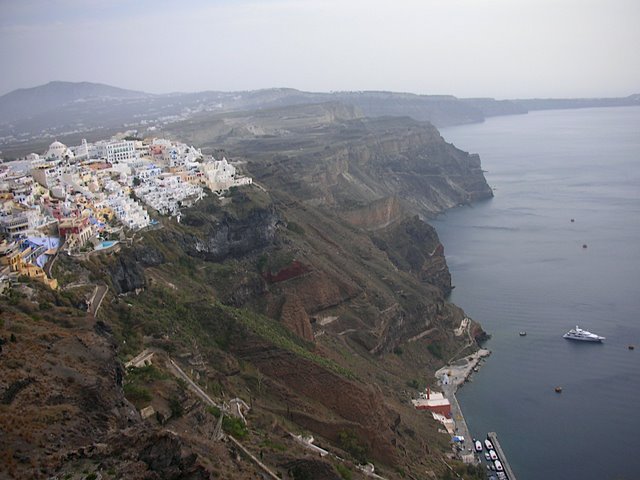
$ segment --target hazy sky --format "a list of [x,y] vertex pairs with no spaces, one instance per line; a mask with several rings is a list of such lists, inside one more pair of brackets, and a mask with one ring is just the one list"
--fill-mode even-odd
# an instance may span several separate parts
[[309,91],[354,90],[388,90],[430,94],[452,94],[460,97],[489,96],[498,98],[623,96],[640,92],[640,0],[262,0],[227,1],[109,0],[0,0],[0,95],[17,88],[40,85],[52,80],[89,81],[156,93],[176,91],[239,90],[278,87],[291,87]]

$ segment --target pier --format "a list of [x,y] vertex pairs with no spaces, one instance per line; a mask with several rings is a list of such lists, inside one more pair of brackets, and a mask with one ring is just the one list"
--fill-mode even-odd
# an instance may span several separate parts
[[499,443],[496,432],[489,432],[487,435],[488,439],[491,441],[500,460],[503,466],[505,474],[506,474],[509,480],[516,480],[516,477],[511,468],[506,456]]

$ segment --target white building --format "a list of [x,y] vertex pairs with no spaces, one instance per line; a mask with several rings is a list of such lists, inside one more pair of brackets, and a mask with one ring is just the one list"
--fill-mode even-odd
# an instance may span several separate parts
[[45,159],[50,160],[59,160],[74,159],[74,153],[65,145],[58,141],[54,141],[49,147],[47,151],[44,155]]
[[16,236],[30,232],[36,232],[38,228],[47,224],[49,220],[46,216],[42,214],[40,206],[33,206],[28,208],[9,201],[3,203],[0,209],[0,230],[10,236]]
[[109,142],[106,146],[106,158],[109,163],[127,163],[132,160],[136,160],[138,157],[135,146],[135,142],[123,140],[124,141],[119,141]]
[[31,165],[34,165],[38,163],[45,161],[44,160],[39,154],[35,153],[31,153],[25,156],[25,159],[28,163],[29,161]]
[[181,206],[190,204],[203,197],[203,191],[200,186],[183,181],[180,175],[165,174],[152,178],[135,188],[136,195],[140,198],[148,205],[164,215],[177,215]]
[[108,196],[108,203],[114,212],[115,215],[121,223],[130,229],[137,230],[145,227],[150,224],[150,219],[146,210],[137,202],[130,197],[120,193],[115,192]]
[[85,160],[90,158],[90,149],[89,145],[86,140],[87,139],[82,139],[81,145],[69,148],[73,151],[76,160]]
[[205,177],[203,179],[208,188],[217,193],[220,193],[234,186],[246,185],[252,183],[252,179],[247,177],[236,177],[236,170],[234,166],[228,163],[225,157],[220,161],[212,161],[203,163],[201,167]]
[[36,166],[29,171],[34,180],[44,187],[50,189],[59,183],[59,179],[64,170],[60,165],[59,162],[48,162]]

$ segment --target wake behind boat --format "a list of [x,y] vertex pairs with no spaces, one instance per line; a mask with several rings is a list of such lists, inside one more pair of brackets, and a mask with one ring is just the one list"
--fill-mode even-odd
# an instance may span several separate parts
[[580,328],[576,325],[575,329],[571,329],[570,331],[563,335],[563,338],[573,340],[593,342],[600,342],[606,338]]

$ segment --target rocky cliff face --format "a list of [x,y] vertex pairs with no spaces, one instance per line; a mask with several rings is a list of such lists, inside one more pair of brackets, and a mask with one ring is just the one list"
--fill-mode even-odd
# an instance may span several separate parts
[[373,231],[383,229],[403,218],[405,214],[401,200],[395,196],[375,200],[365,206],[348,209],[346,208],[341,210],[340,215],[348,222],[353,225],[366,230]]
[[240,256],[263,248],[273,243],[279,218],[277,212],[272,209],[254,209],[246,217],[239,219],[227,214],[223,214],[217,217],[201,212],[188,212],[183,219],[184,224],[190,227],[190,231],[195,233],[180,234],[173,239],[184,251],[190,255],[213,261],[219,261],[229,257]]
[[139,245],[134,249],[125,249],[121,254],[114,257],[108,262],[107,267],[113,289],[118,293],[124,293],[144,288],[146,284],[144,269],[150,267],[159,265],[164,262],[164,256],[158,249],[148,245]]
[[[449,208],[493,196],[482,172],[479,157],[462,151],[445,142],[433,125],[406,118],[360,118],[354,111],[337,104],[322,104],[264,111],[255,116],[235,115],[235,133],[210,137],[208,144],[233,152],[246,162],[247,172],[269,192],[285,224],[291,223],[305,233],[287,236],[278,248],[290,252],[290,261],[299,261],[309,267],[306,273],[268,286],[242,299],[247,304],[261,303],[261,311],[280,319],[305,338],[310,339],[309,324],[314,318],[337,317],[327,329],[337,332],[346,331],[370,351],[386,351],[424,331],[446,311],[444,298],[451,291],[451,281],[441,245],[434,230],[423,220]],[[186,235],[181,241],[192,255],[219,261],[230,252],[217,248],[219,237],[229,238],[229,232],[217,221],[210,221],[197,237]],[[190,122],[171,127],[180,138],[202,138],[197,124]],[[263,248],[270,256],[269,241],[253,241],[255,234],[242,234],[256,249]],[[379,300],[362,314],[359,304],[364,297],[374,297]],[[251,217],[257,231],[273,232],[263,228],[264,218]],[[267,135],[247,134],[247,125],[256,132],[271,132]],[[387,278],[387,285],[381,285],[376,275]],[[394,268],[410,276],[400,278]]]
[[444,296],[448,296],[452,290],[450,273],[447,266],[444,254],[444,247],[440,242],[434,228],[415,216],[396,223],[390,228],[375,233],[372,238],[373,242],[382,250],[386,252],[393,264],[400,269],[412,273],[422,281],[430,284],[439,288]]
[[[366,216],[366,210],[387,209],[387,218],[379,226],[397,217],[398,207],[383,202],[394,198],[425,218],[452,207],[493,196],[482,172],[479,157],[462,151],[445,142],[433,125],[405,118],[351,118],[343,113],[338,121],[326,121],[335,117],[336,105],[314,106],[316,110],[326,109],[330,112],[313,122],[307,118],[303,126],[290,125],[288,130],[280,134],[266,137],[225,136],[211,138],[210,145],[222,146],[247,159],[248,172],[272,191],[284,191],[289,196],[312,206],[321,205],[342,210],[347,218],[356,224],[367,221],[358,219],[358,209]],[[191,125],[183,127],[176,125],[175,134],[189,137],[197,134]],[[262,116],[260,122],[269,125],[286,112],[271,112],[272,117]]]
[[[289,465],[299,457],[268,445],[283,444],[289,430],[312,432],[326,447],[360,462],[372,460],[384,470],[384,478],[400,478],[399,471],[416,472],[442,468],[437,453],[448,445],[431,420],[413,409],[403,392],[460,350],[467,339],[453,335],[465,313],[445,300],[452,286],[441,243],[426,218],[453,206],[492,196],[477,158],[448,145],[431,125],[407,119],[362,119],[354,110],[337,105],[313,105],[294,110],[262,112],[253,116],[238,115],[210,142],[245,160],[244,168],[260,185],[229,192],[224,200],[212,195],[184,212],[180,222],[165,218],[161,228],[147,232],[117,255],[93,255],[77,268],[87,280],[105,274],[112,289],[99,312],[99,324],[86,317],[82,328],[66,319],[63,309],[49,323],[63,322],[50,336],[38,331],[27,346],[38,352],[37,377],[25,367],[0,383],[8,404],[37,409],[71,397],[69,419],[77,414],[79,422],[69,422],[72,454],[46,473],[71,471],[90,461],[134,478],[202,478],[204,470],[238,474],[237,478],[256,478],[256,468],[241,470],[238,452],[209,440],[216,422],[182,384],[157,372],[142,385],[154,396],[144,396],[140,385],[128,393],[139,409],[149,402],[162,414],[148,419],[145,428],[122,396],[122,370],[114,354],[131,357],[147,346],[182,363],[193,380],[221,401],[238,395],[252,404],[248,437],[253,453],[261,452],[273,465]],[[213,131],[190,123],[183,139],[202,138]],[[111,430],[124,430],[136,447],[130,453]],[[78,452],[76,447],[94,436],[107,444]],[[48,375],[56,381],[48,394],[38,383]],[[12,431],[11,443],[25,446],[29,438]],[[60,446],[68,433],[47,427]],[[219,452],[227,470],[216,470]],[[188,435],[175,435],[160,431],[165,427]],[[320,464],[317,471],[332,471],[328,463]],[[482,335],[475,324],[471,334]]]

